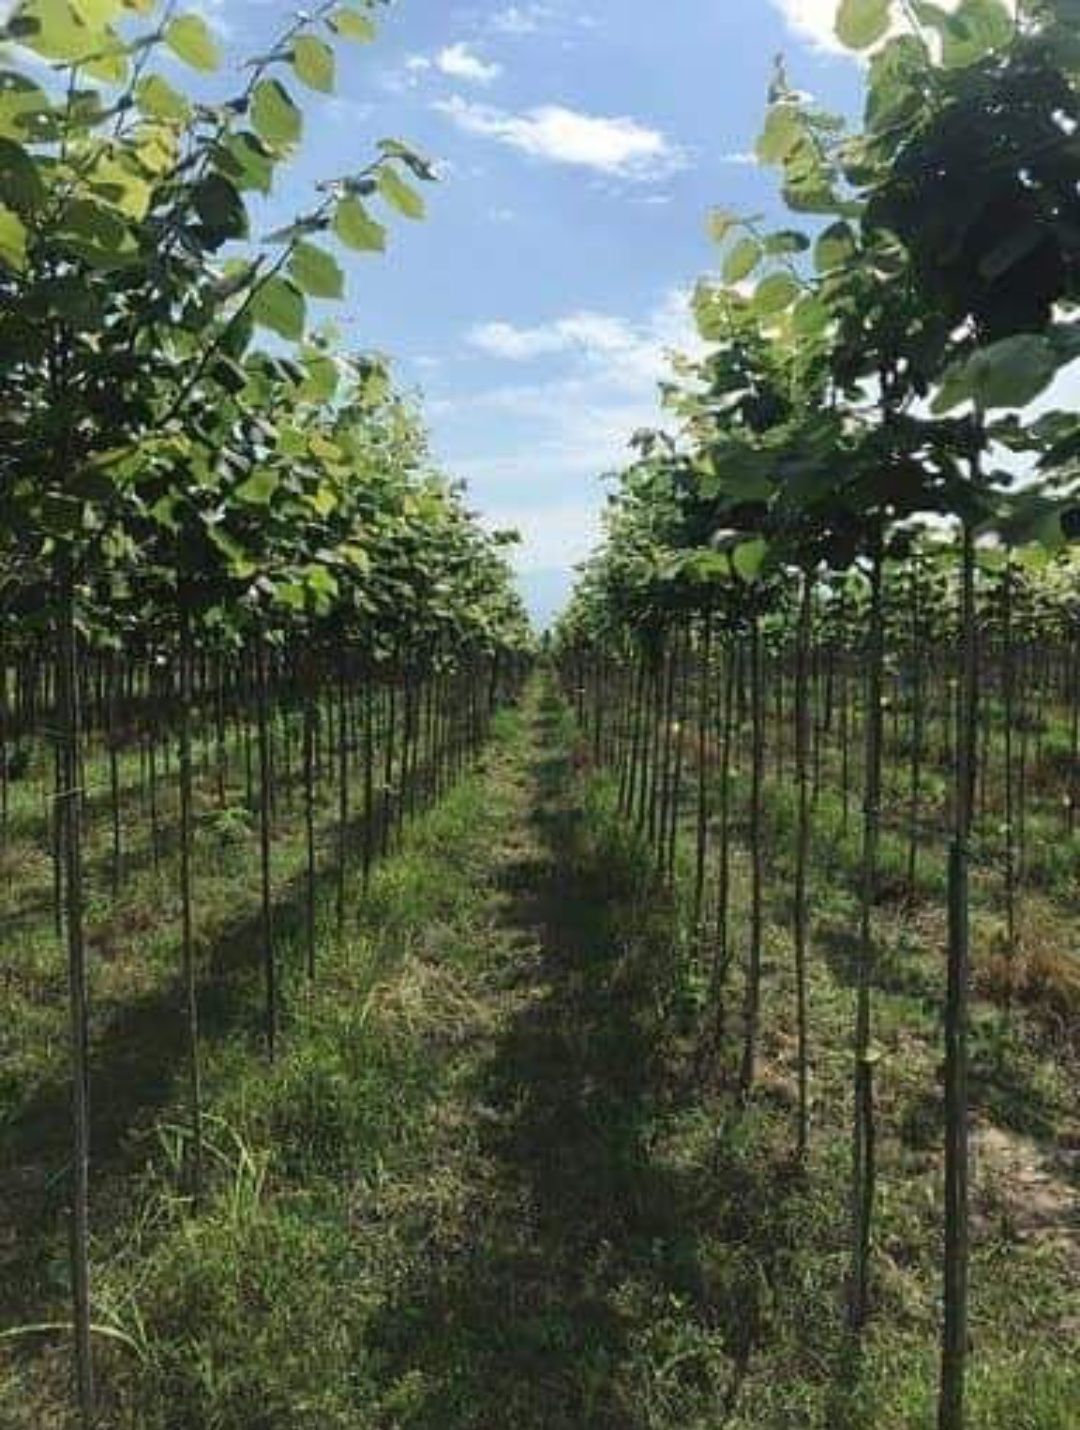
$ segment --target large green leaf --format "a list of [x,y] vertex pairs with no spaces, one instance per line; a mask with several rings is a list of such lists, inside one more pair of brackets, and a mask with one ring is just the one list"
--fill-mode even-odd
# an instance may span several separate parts
[[86,59],[107,47],[111,38],[106,25],[87,23],[66,0],[26,0],[15,9],[8,23],[9,34],[29,50],[49,60],[64,62]]
[[228,241],[246,237],[248,230],[247,212],[242,197],[232,182],[221,174],[211,174],[197,184],[193,192],[193,202],[203,228],[203,239],[209,248],[216,248]]
[[138,259],[138,248],[130,229],[116,210],[92,199],[76,199],[69,203],[64,210],[56,237],[63,246],[92,266],[105,269],[127,266]]
[[36,163],[21,145],[7,138],[0,137],[0,201],[15,211],[30,216],[44,202],[45,190]]
[[28,77],[15,71],[0,71],[0,135],[24,141],[30,138],[43,137],[50,127],[51,102],[45,91]]
[[183,62],[200,71],[211,72],[217,69],[220,63],[220,55],[213,37],[204,20],[193,12],[174,18],[166,28],[164,38],[167,45]]
[[348,246],[359,251],[384,251],[386,246],[386,232],[382,225],[372,219],[364,206],[357,198],[350,196],[343,199],[337,206],[333,220],[334,233]]
[[269,279],[257,292],[252,302],[251,311],[256,322],[271,329],[287,340],[296,341],[303,337],[306,313],[304,296],[292,280],[278,276]]
[[344,291],[344,277],[340,266],[332,255],[309,243],[298,243],[290,261],[290,271],[297,284],[305,293],[319,298],[334,299],[342,298]]
[[1041,395],[1054,379],[1059,369],[1058,355],[1048,338],[1034,334],[1020,334],[1002,340],[976,352],[964,362],[953,366],[946,374],[934,404],[934,410],[939,413],[948,411],[966,401],[972,401],[984,409],[1024,407]]
[[815,246],[815,264],[819,273],[825,274],[843,266],[852,258],[856,250],[855,236],[849,224],[841,221],[828,226],[820,235]]
[[802,141],[803,135],[799,109],[794,105],[786,102],[773,105],[768,113],[764,129],[757,142],[756,155],[763,164],[781,164]]
[[855,50],[862,50],[875,44],[887,34],[891,21],[891,0],[841,0],[836,21],[836,32],[842,43]]
[[300,390],[300,396],[304,401],[321,403],[331,401],[336,393],[339,381],[339,369],[334,359],[327,354],[312,351],[304,353],[301,359],[306,375]]
[[14,211],[0,204],[0,261],[10,268],[21,271],[25,268],[26,262],[27,232],[23,222]]
[[732,554],[732,563],[740,579],[747,583],[754,582],[759,574],[768,552],[767,542],[761,536],[737,545]]
[[255,505],[269,505],[280,484],[280,477],[272,469],[260,468],[253,473],[237,488],[236,495],[239,500]]
[[947,10],[929,0],[916,0],[914,9],[921,22],[937,31],[941,39],[943,64],[948,68],[962,68],[974,63],[991,51],[1009,45],[1014,33],[1014,22],[1006,6],[999,0],[965,0],[954,10]]
[[251,118],[253,126],[261,138],[274,148],[288,148],[300,140],[303,125],[302,114],[283,85],[277,79],[263,79],[254,88],[251,103]]
[[723,265],[722,274],[725,282],[731,284],[740,282],[749,277],[761,260],[763,253],[761,245],[756,239],[747,237],[740,240],[731,248]]
[[255,190],[266,195],[271,191],[274,167],[274,157],[270,150],[258,136],[248,130],[229,136],[223,146],[229,175],[240,190]]
[[413,220],[421,220],[426,212],[423,198],[413,187],[404,181],[393,167],[384,166],[379,174],[379,191],[389,204],[404,216]]
[[292,58],[293,67],[299,79],[310,88],[323,93],[333,92],[335,80],[335,59],[333,51],[325,42],[310,34],[299,36],[293,45]]
[[136,87],[136,102],[143,113],[155,118],[170,120],[182,123],[186,121],[190,114],[190,106],[186,98],[170,85],[162,76],[152,73],[142,76]]
[[791,274],[784,272],[778,272],[770,275],[763,279],[756,289],[754,297],[754,307],[760,314],[768,316],[775,315],[789,308],[799,295],[800,291],[799,284]]

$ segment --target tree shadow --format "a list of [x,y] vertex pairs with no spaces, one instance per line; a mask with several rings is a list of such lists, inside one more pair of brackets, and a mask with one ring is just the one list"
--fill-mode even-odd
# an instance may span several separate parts
[[[166,1108],[177,1107],[177,1119],[184,1122],[188,1050],[179,942],[172,950],[174,974],[154,968],[151,987],[99,1012],[90,1032],[91,1224],[107,1238],[122,1222],[134,1175],[149,1157],[147,1139]],[[0,1127],[0,1327],[41,1321],[50,1306],[66,1318],[69,1274],[66,1226],[70,1208],[71,1084],[65,1071],[39,1079]],[[264,924],[254,882],[240,914],[198,938],[200,1042],[204,1050],[234,1039],[247,1046],[252,1057],[265,1057]],[[272,914],[280,986],[281,1016],[287,1033],[290,996],[297,997],[303,975],[298,963],[306,935],[308,898],[306,871],[300,868],[276,888]],[[385,837],[392,855],[401,831],[400,817],[409,793],[405,788],[390,807],[378,803],[370,824],[361,813],[347,824],[348,876],[354,889],[359,879],[360,853],[366,846],[377,859]],[[334,855],[320,861],[315,882],[316,909],[332,908],[338,877]],[[428,766],[418,766],[419,790],[429,790]],[[14,1353],[33,1355],[33,1341],[16,1342]],[[425,796],[414,801],[417,815],[431,802]]]
[[[447,1227],[435,1224],[396,1292],[374,1323],[371,1344],[398,1426],[622,1430],[652,1424],[648,1393],[638,1380],[650,1359],[642,1344],[674,1307],[712,1347],[710,1356],[686,1353],[678,1373],[680,1389],[721,1415],[734,1401],[758,1335],[757,1278],[715,1273],[703,1259],[702,1232],[717,1232],[716,1206],[765,1199],[764,1187],[735,1189],[712,1165],[677,1165],[657,1152],[658,1129],[687,1088],[670,1061],[669,995],[673,972],[670,918],[639,860],[590,835],[590,823],[572,800],[574,758],[553,748],[559,726],[553,710],[542,706],[535,727],[539,749],[531,768],[535,837],[503,868],[504,926],[515,952],[515,1011],[470,1089],[485,1115],[479,1138],[483,1172],[469,1192],[466,1212]],[[536,956],[520,958],[524,930]],[[734,1245],[746,1230],[733,1221],[729,1230]]]

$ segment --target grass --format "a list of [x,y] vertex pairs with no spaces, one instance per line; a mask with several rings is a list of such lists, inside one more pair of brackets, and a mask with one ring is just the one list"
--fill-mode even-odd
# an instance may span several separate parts
[[[812,991],[814,1134],[809,1167],[795,1165],[791,953],[782,878],[773,874],[766,941],[763,1071],[757,1095],[741,1109],[728,1092],[732,1048],[703,1082],[691,1033],[704,982],[681,908],[651,877],[646,851],[617,817],[610,784],[587,766],[563,706],[535,687],[521,715],[504,718],[482,768],[414,826],[400,852],[380,868],[343,945],[321,924],[317,990],[292,979],[284,1053],[272,1070],[255,1053],[251,991],[242,979],[207,1043],[213,1173],[207,1203],[194,1215],[178,1189],[184,1117],[172,1081],[118,1139],[115,1164],[101,1173],[95,1202],[96,1318],[127,1339],[99,1341],[104,1426],[117,1430],[594,1430],[923,1430],[933,1424],[939,1286],[939,962],[930,884],[919,917],[879,911],[883,952],[876,995],[881,1167],[874,1316],[859,1376],[851,1366],[841,1317],[847,1230],[851,895],[843,874],[816,883]],[[1074,1430],[1080,1395],[1077,1240],[1033,1218],[1034,1187],[986,1146],[975,1176],[972,1430]],[[1021,1006],[1007,1026],[991,1003],[979,1003],[972,1032],[976,1117],[1049,1177],[1051,1150],[1076,1132],[1076,1069]],[[9,1342],[0,1365],[0,1425],[15,1430],[67,1427],[67,1347],[54,1335]],[[54,1215],[21,1262],[20,1299],[36,1321],[63,1304],[62,1222]],[[138,1039],[118,1066],[144,1090],[163,1063]],[[55,1028],[54,1009],[20,1001],[21,1039]],[[745,867],[736,861],[736,950],[745,947]],[[134,984],[148,1028],[161,1036],[164,1009]],[[16,1080],[24,1099],[35,1065],[30,1051]],[[1053,1187],[1075,1188],[1075,1169],[1053,1171]]]

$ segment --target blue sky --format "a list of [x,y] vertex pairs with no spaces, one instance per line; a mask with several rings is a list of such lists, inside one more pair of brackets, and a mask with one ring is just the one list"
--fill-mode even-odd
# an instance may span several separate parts
[[[666,349],[691,342],[684,294],[715,257],[705,234],[705,215],[713,204],[766,212],[775,204],[774,175],[758,170],[748,158],[760,122],[773,55],[785,51],[794,81],[840,110],[858,105],[859,69],[828,43],[836,0],[675,0],[662,8],[642,0],[483,0],[474,3],[398,0],[381,17],[379,39],[371,46],[342,46],[336,97],[303,96],[307,122],[304,147],[274,205],[285,213],[304,206],[313,180],[361,166],[381,136],[404,137],[439,161],[444,180],[428,191],[429,218],[421,225],[394,218],[388,255],[350,259],[348,302],[333,312],[350,347],[387,351],[403,383],[421,392],[439,465],[468,482],[474,506],[496,525],[515,525],[525,538],[516,558],[529,601],[542,621],[565,596],[573,570],[595,540],[604,494],[602,475],[624,462],[631,432],[659,420],[654,394]],[[279,0],[203,0],[203,8],[236,59],[276,33],[293,8]]]

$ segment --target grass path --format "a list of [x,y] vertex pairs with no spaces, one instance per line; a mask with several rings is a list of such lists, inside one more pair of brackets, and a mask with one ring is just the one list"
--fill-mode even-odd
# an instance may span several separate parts
[[384,1330],[395,1368],[418,1387],[408,1423],[420,1426],[621,1426],[639,1422],[621,1398],[620,1378],[632,1354],[629,1316],[621,1313],[617,1299],[630,1278],[667,1281],[678,1195],[651,1167],[646,1138],[657,1053],[656,982],[627,965],[626,905],[634,868],[598,844],[581,808],[568,742],[557,707],[534,698],[526,713],[529,739],[501,757],[491,775],[507,814],[493,848],[492,954],[480,1024],[484,1041],[471,1041],[448,1124],[480,1129],[466,1140],[465,1205],[430,1241],[423,1260],[385,1315]]

